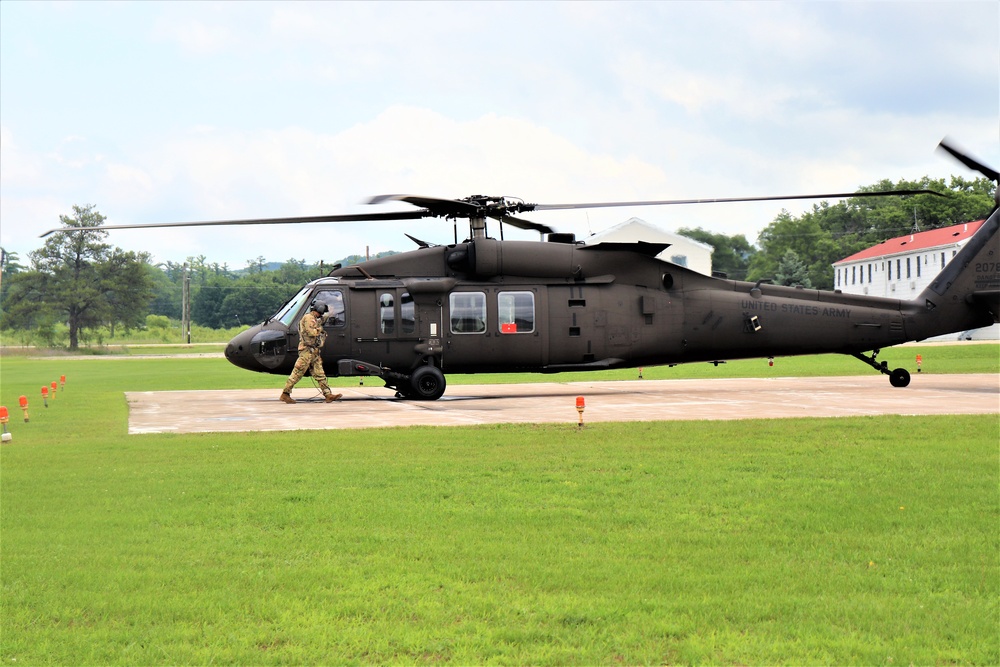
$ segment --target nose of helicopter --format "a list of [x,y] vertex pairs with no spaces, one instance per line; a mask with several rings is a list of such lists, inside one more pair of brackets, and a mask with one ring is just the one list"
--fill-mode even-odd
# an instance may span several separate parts
[[260,372],[266,370],[256,359],[251,348],[251,342],[254,335],[260,331],[261,327],[258,325],[242,332],[235,336],[227,345],[225,351],[225,356],[228,361],[238,367],[248,370]]
[[274,322],[269,322],[252,327],[233,338],[226,347],[225,356],[232,363],[241,368],[258,372],[278,372],[290,363],[287,345],[288,330],[284,325]]

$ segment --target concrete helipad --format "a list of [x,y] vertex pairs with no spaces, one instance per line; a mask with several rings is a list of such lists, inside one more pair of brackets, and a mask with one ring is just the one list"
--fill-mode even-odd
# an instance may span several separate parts
[[395,399],[391,391],[380,386],[339,387],[344,399],[331,404],[324,403],[315,389],[301,387],[295,391],[296,406],[278,402],[279,387],[269,390],[128,392],[129,434],[341,429],[420,425],[460,426],[496,423],[577,423],[576,396],[585,398],[584,422],[819,417],[895,414],[1000,414],[1000,376],[993,374],[939,375],[914,376],[909,387],[901,389],[891,387],[886,376],[872,375],[847,377],[689,380],[651,380],[493,385],[450,385],[442,400],[427,402]]

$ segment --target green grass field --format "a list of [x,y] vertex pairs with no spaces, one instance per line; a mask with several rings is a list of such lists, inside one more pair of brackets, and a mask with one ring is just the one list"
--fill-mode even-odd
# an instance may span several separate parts
[[[1000,422],[997,415],[619,424],[383,429],[355,431],[128,436],[124,391],[280,387],[282,378],[245,373],[219,359],[51,358],[5,357],[0,362],[0,397],[11,413],[13,442],[0,447],[0,656],[2,664],[576,664],[1000,664]],[[645,378],[871,373],[855,359],[814,357],[726,364],[644,369]],[[998,372],[996,345],[888,349],[880,357],[900,366],[921,352],[926,372]],[[66,373],[67,388],[43,409],[39,389]],[[18,395],[30,397],[31,422],[22,423]],[[450,383],[512,377],[449,376]],[[569,380],[585,377],[567,374],[516,379]],[[633,379],[636,370],[601,375]]]

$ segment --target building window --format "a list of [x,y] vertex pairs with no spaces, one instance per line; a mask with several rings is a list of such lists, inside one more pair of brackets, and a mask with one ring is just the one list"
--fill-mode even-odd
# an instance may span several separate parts
[[852,285],[857,283],[856,282],[856,272],[857,266],[855,265],[853,266],[852,267]]
[[911,258],[907,256],[907,263],[906,261],[907,270],[906,275],[907,279],[911,279]]
[[896,267],[897,271],[897,280],[901,280],[902,278],[901,261],[901,259],[897,259],[897,263]]
[[529,291],[518,291],[516,292],[499,292],[498,297],[498,328],[501,333],[530,333],[534,331],[535,312],[534,305],[534,294]]
[[916,268],[917,278],[921,277],[921,264],[920,259],[918,256],[916,263]]
[[672,255],[670,260],[673,264],[684,267],[687,267],[687,255]]
[[891,259],[888,263],[888,280],[891,281],[892,279],[892,266]]
[[450,311],[450,324],[452,333],[484,333],[486,329],[486,297],[484,292],[456,292],[449,295]]
[[945,266],[945,253],[943,252],[941,252],[941,257],[940,255],[941,261],[941,268],[943,269]]
[[872,281],[872,265],[870,262],[868,265],[868,282],[871,283]]

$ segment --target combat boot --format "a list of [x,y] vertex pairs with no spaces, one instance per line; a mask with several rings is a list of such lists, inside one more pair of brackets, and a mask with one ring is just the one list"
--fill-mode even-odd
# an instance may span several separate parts
[[339,393],[335,394],[330,393],[325,395],[325,402],[330,403],[339,400],[343,395]]
[[282,392],[280,396],[280,400],[285,403],[290,404],[295,404],[296,402],[290,395],[290,394],[286,392]]

